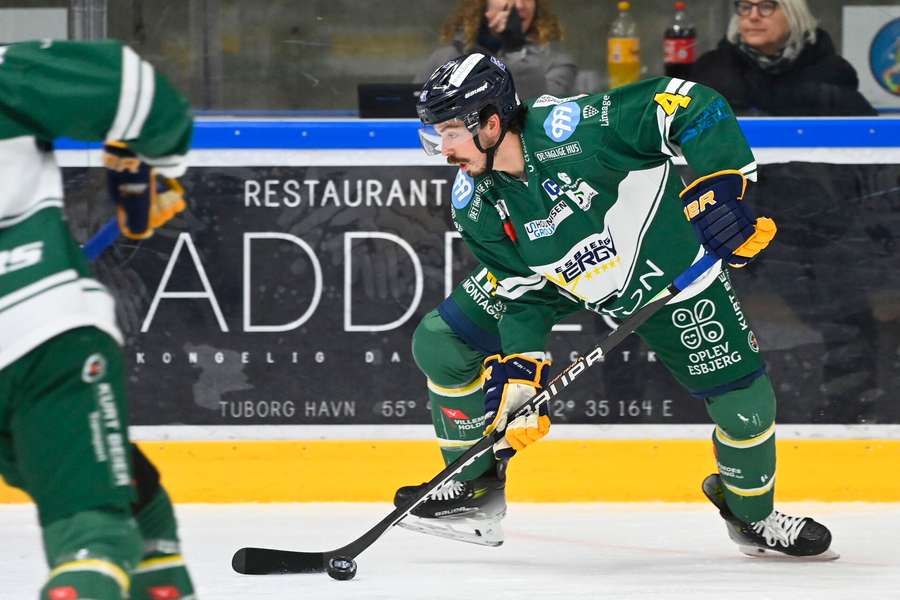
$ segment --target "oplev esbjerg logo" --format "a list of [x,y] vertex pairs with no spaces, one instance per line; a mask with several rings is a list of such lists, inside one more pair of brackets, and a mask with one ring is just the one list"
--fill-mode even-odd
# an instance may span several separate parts
[[714,304],[710,300],[704,299],[696,303],[692,309],[680,308],[672,313],[672,322],[677,328],[682,330],[680,338],[683,345],[690,350],[694,350],[700,347],[704,341],[711,343],[718,343],[724,336],[724,328],[722,324],[714,319],[716,309]]
[[900,96],[900,18],[896,18],[884,25],[873,37],[869,53],[869,61],[870,69],[874,78],[883,89],[896,96]]

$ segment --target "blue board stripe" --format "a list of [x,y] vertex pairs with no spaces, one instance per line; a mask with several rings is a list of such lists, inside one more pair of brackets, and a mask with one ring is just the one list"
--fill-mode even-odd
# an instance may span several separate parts
[[[193,145],[194,149],[289,149],[304,150],[327,149],[413,149],[419,147],[417,132],[419,121],[402,119],[383,121],[347,120],[207,120],[196,121]],[[752,148],[787,147],[791,148],[812,147],[900,147],[900,119],[893,118],[855,119],[740,119],[741,126]],[[99,144],[72,140],[64,138],[56,141],[57,149],[73,150],[97,148]]]

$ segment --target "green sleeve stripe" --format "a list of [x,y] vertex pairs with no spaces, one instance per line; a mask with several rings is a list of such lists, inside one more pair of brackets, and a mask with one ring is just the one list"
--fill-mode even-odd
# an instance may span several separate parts
[[113,124],[107,135],[107,139],[118,140],[128,140],[137,138],[140,134],[150,110],[153,98],[155,85],[155,76],[152,66],[141,60],[131,48],[123,45],[122,54],[121,85],[117,109]]
[[0,219],[0,229],[11,227],[29,218],[37,212],[45,208],[55,207],[56,208],[63,209],[63,200],[60,198],[44,198],[28,208],[25,212]]

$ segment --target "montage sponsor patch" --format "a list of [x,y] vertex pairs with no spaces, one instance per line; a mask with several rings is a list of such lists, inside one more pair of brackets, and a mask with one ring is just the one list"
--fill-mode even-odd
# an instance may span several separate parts
[[563,142],[573,135],[581,119],[581,108],[574,102],[567,102],[556,106],[550,112],[544,122],[544,129],[548,137],[556,142]]
[[534,155],[539,162],[547,162],[563,158],[579,155],[582,153],[582,147],[579,141],[570,143],[544,150],[535,152]]
[[473,178],[465,173],[461,170],[458,170],[451,192],[451,201],[454,208],[460,210],[467,206],[473,197],[475,187]]
[[558,225],[573,213],[572,209],[563,201],[561,201],[551,208],[547,218],[526,222],[524,228],[529,239],[533,241],[540,238],[552,236],[555,232]]

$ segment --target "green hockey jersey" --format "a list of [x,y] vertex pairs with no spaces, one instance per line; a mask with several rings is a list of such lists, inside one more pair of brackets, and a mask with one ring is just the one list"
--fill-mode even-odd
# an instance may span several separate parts
[[547,335],[555,322],[579,305],[619,320],[626,318],[666,286],[703,253],[678,196],[684,185],[671,160],[682,156],[697,177],[728,169],[739,170],[755,182],[757,165],[728,103],[712,89],[676,78],[654,78],[602,94],[559,98],[545,95],[529,102],[521,138],[525,159],[525,181],[497,171],[473,178],[460,170],[453,185],[451,211],[454,223],[472,252],[497,278],[496,294],[507,307],[498,325],[504,353],[545,351]]
[[115,41],[88,42],[44,41],[0,46],[0,177],[4,183],[0,196],[0,369],[49,338],[76,327],[96,326],[122,341],[115,320],[113,298],[93,277],[64,220],[62,176],[52,150],[52,140],[64,136],[82,140],[126,140],[130,147],[168,176],[181,175],[193,127],[187,101],[159,74],[129,48]]

